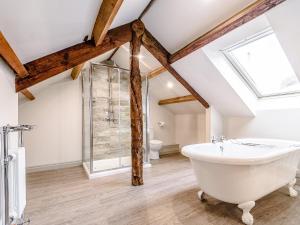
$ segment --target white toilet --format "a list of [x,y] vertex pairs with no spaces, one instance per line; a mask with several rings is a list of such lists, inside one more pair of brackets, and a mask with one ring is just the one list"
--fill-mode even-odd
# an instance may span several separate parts
[[153,129],[150,128],[150,159],[159,159],[159,151],[161,150],[163,142],[160,140],[153,140],[154,136],[154,132]]

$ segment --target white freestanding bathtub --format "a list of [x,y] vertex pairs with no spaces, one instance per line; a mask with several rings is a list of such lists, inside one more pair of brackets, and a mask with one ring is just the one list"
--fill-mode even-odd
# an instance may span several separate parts
[[239,208],[243,210],[242,220],[245,224],[249,225],[253,224],[253,217],[249,212],[255,205],[255,201],[272,192],[288,184],[290,196],[297,197],[297,191],[293,188],[296,182],[296,178],[297,169],[300,158],[300,142],[296,142],[268,139],[236,139],[214,144],[212,143],[191,145],[183,147],[182,154],[190,158],[194,171],[201,189],[198,193],[200,200],[204,192],[213,197],[222,201],[230,203],[237,204]]

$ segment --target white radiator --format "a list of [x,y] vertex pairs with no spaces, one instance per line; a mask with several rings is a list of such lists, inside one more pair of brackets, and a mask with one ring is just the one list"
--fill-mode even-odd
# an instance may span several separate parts
[[25,149],[24,147],[20,147],[16,149],[11,149],[10,148],[9,153],[13,158],[11,162],[10,161],[9,172],[9,198],[10,206],[9,204],[10,212],[10,216],[12,216],[15,218],[21,218],[24,212],[24,211],[26,204],[26,178],[25,155]]

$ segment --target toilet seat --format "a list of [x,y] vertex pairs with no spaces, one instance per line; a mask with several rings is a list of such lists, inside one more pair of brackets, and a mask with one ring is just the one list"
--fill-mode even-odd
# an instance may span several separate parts
[[158,140],[152,140],[151,139],[150,144],[158,145],[162,144],[162,141]]

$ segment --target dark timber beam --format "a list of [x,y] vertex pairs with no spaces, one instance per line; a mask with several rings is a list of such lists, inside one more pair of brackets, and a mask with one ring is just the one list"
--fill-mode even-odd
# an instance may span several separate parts
[[[7,41],[2,33],[0,31],[0,55],[4,60],[11,68],[15,72],[18,77],[26,77],[28,74],[28,72],[19,59]],[[31,92],[29,90],[25,89],[22,92],[22,93],[27,99],[31,100],[31,101],[35,99],[35,98]]]
[[[108,31],[108,30],[112,23],[123,1],[124,0],[103,0],[97,17],[94,26],[93,30],[92,37],[94,40],[96,46],[100,45],[104,39]],[[84,63],[81,64],[74,67],[71,73],[72,80],[76,80],[80,74],[81,71],[84,65]]]
[[22,90],[21,92],[27,99],[31,101],[35,100],[35,98],[31,92],[27,89]]
[[222,36],[235,29],[250,21],[263,14],[274,7],[285,1],[286,0],[258,0],[222,23],[217,26],[208,32],[198,38],[189,44],[173,54],[169,57],[169,61],[171,64],[193,52],[206,45],[217,39]]
[[130,100],[131,120],[132,150],[132,185],[136,186],[143,185],[143,123],[142,100],[142,84],[140,71],[139,64],[139,58],[141,43],[142,36],[144,32],[144,24],[138,20],[132,23],[132,39],[130,47],[131,55],[131,59],[130,90]]
[[145,29],[145,30],[144,34],[142,38],[142,42],[145,47],[148,51],[152,53],[152,54],[167,70],[169,72],[196,98],[205,108],[209,108],[209,104],[191,87],[189,83],[186,82],[168,62],[168,58],[170,55],[166,49],[152,36],[150,32]]
[[97,17],[94,26],[92,35],[96,46],[100,45],[104,39],[121,5],[123,1],[124,0],[103,0]]
[[116,54],[120,47],[119,47],[115,49],[112,53],[107,60],[111,60],[115,54]]
[[71,76],[73,80],[76,80],[79,76],[81,71],[84,66],[85,63],[81,63],[83,64],[80,64],[74,67],[71,73]]
[[0,33],[0,55],[4,60],[14,71],[19,77],[26,77],[28,74],[28,72],[19,59],[7,41],[1,31]]
[[187,95],[189,96],[184,96],[167,99],[161,100],[158,102],[159,105],[163,105],[172,104],[185,102],[196,101],[198,100],[193,96],[191,95]]
[[160,67],[154,70],[147,74],[147,76],[148,80],[158,76],[162,73],[163,73],[168,70],[166,68],[162,66],[163,67]]
[[132,34],[130,24],[127,24],[122,26],[115,28],[109,31],[106,36],[102,43],[98,46],[94,46],[93,40],[87,41],[73,46],[57,52],[46,56],[25,64],[26,69],[29,73],[29,75],[23,78],[16,78],[16,91],[18,92],[22,90],[47,79],[65,71],[83,63],[104,53],[120,46],[130,41],[131,41]]

